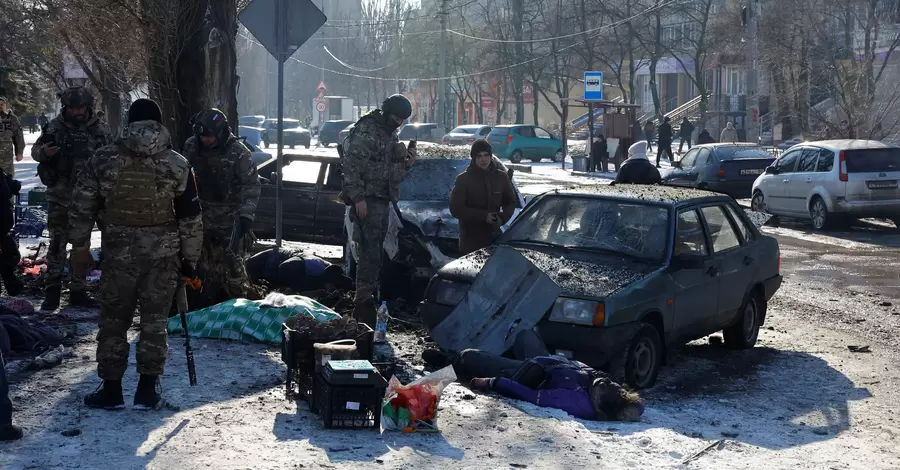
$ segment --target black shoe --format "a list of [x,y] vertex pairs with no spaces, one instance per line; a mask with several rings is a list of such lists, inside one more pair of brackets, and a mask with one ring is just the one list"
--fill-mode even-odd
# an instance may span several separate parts
[[121,380],[105,380],[95,391],[84,398],[85,405],[91,408],[110,410],[119,410],[125,407],[122,389],[122,384]]
[[4,442],[17,440],[23,438],[23,433],[22,429],[18,426],[13,425],[9,425],[0,427],[0,441]]
[[41,311],[52,312],[58,309],[60,304],[61,290],[61,286],[52,286],[45,289],[45,298],[41,306]]
[[422,354],[423,360],[428,364],[437,369],[443,368],[449,365],[451,365],[456,356],[456,354],[436,349],[426,349]]
[[77,291],[70,291],[69,296],[69,305],[72,306],[84,308],[96,308],[97,304],[95,300],[86,292],[82,290]]
[[144,410],[158,410],[165,406],[166,402],[161,396],[161,386],[157,376],[154,376],[141,374],[134,400],[134,408]]

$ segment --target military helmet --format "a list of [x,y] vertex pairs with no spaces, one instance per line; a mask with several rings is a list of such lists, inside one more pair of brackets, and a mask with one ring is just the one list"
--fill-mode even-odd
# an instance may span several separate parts
[[198,112],[191,120],[193,132],[198,136],[213,136],[223,143],[230,131],[225,114],[220,110],[216,108],[210,108]]
[[91,91],[84,87],[77,86],[75,87],[69,87],[61,93],[60,97],[63,107],[80,107],[93,108],[94,100]]
[[409,118],[412,114],[412,106],[409,100],[401,94],[394,94],[383,101],[381,109],[385,114],[392,115],[405,120]]

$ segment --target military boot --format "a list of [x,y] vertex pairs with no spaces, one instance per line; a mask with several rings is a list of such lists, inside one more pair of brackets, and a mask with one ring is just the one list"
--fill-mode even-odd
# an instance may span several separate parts
[[91,408],[111,410],[117,410],[125,408],[122,390],[122,384],[121,380],[104,380],[100,387],[92,393],[88,395],[84,398],[85,405]]
[[23,289],[23,284],[18,278],[15,273],[10,271],[4,270],[0,275],[6,290],[7,294],[14,297],[19,295]]
[[48,312],[52,312],[58,309],[60,304],[61,290],[61,286],[51,286],[46,288],[45,293],[45,298],[41,306],[41,311]]
[[97,304],[95,300],[84,290],[80,290],[76,291],[69,291],[69,305],[72,306],[84,308],[96,308]]
[[161,388],[158,377],[149,375],[141,374],[134,400],[134,408],[144,410],[158,410],[165,406],[166,402],[161,396]]
[[373,302],[364,302],[356,304],[353,314],[353,317],[360,323],[364,323],[374,329],[377,317],[377,312]]

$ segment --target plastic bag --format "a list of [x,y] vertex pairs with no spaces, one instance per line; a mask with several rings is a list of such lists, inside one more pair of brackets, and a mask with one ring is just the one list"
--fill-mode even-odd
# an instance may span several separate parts
[[402,385],[396,376],[392,376],[388,384],[382,409],[381,425],[383,430],[410,432],[440,432],[436,425],[437,411],[444,387],[458,379],[451,365],[418,379],[407,385]]

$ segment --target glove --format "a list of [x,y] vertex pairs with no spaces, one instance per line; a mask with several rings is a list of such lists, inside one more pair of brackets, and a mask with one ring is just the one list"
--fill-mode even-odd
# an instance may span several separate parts
[[250,218],[241,216],[239,218],[240,222],[241,238],[242,238],[246,235],[251,232],[253,222]]
[[474,391],[479,391],[484,392],[492,390],[496,379],[494,378],[473,378],[470,383],[470,388]]

